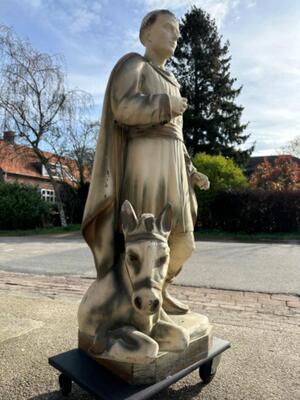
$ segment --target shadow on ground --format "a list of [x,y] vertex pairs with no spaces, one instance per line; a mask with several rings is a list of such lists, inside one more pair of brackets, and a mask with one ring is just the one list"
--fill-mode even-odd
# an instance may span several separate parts
[[[180,388],[177,390],[171,388],[163,390],[158,394],[150,398],[156,400],[166,400],[164,399],[172,400],[177,399],[184,400],[188,400],[195,399],[205,385],[201,381],[196,384]],[[60,400],[64,399],[75,400],[90,400],[95,398],[94,396],[88,393],[75,384],[73,384],[72,393],[68,397],[64,397],[59,390],[53,392],[47,393],[32,397],[28,400]]]

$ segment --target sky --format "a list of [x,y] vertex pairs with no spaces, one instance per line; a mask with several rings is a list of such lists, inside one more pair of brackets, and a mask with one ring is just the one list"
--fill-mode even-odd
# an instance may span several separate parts
[[144,50],[138,39],[138,33],[141,21],[146,13],[156,8],[168,8],[180,19],[194,5],[200,7],[209,13],[216,21],[221,36],[230,43],[229,53],[232,57],[231,66],[231,76],[237,79],[235,87],[244,86],[236,102],[244,106],[242,122],[249,122],[246,132],[250,134],[246,147],[255,143],[254,155],[264,155],[277,154],[286,143],[300,134],[300,1],[295,0],[106,0],[0,0],[0,23],[13,27],[18,35],[29,40],[35,48],[42,52],[63,55],[70,86],[90,92],[94,97],[100,118],[104,92],[109,75],[114,65],[120,57],[129,52],[133,51],[143,54]]

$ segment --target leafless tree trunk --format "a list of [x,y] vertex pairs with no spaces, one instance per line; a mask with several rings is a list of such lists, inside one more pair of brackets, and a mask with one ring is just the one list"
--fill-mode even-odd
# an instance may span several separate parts
[[0,117],[2,121],[2,129],[15,131],[21,143],[31,147],[49,175],[50,180],[54,188],[62,226],[66,226],[66,220],[58,182],[55,178],[55,171],[50,167],[54,157],[41,150],[46,143],[58,142],[63,134],[62,130],[69,107],[68,105],[74,96],[74,92],[67,89],[65,82],[65,75],[63,71],[63,64],[60,57],[41,53],[34,49],[29,42],[19,38],[10,28],[0,25]]
[[66,105],[63,123],[59,129],[63,132],[63,136],[58,134],[56,139],[53,135],[48,142],[54,153],[62,156],[60,161],[63,161],[60,168],[68,167],[67,177],[67,181],[71,179],[76,182],[77,188],[82,187],[90,180],[93,164],[96,146],[96,141],[100,128],[100,123],[94,119],[93,112],[94,103],[91,95],[82,91],[77,91],[70,96]]

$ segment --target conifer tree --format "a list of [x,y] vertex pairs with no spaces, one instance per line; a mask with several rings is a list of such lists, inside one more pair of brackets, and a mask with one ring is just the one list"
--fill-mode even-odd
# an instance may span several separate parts
[[230,70],[229,41],[222,45],[222,38],[219,34],[215,23],[206,12],[194,6],[182,19],[180,23],[181,37],[178,41],[178,45],[173,58],[169,61],[169,66],[176,76],[181,86],[182,96],[188,99],[189,107],[184,114],[184,137],[188,150],[192,156],[199,152],[215,155],[221,155],[232,158],[240,164],[246,163],[254,147],[241,151],[240,147],[250,135],[244,132],[248,124],[241,124],[241,118],[243,107],[234,103],[241,91],[242,87],[234,88],[235,78],[230,77]]

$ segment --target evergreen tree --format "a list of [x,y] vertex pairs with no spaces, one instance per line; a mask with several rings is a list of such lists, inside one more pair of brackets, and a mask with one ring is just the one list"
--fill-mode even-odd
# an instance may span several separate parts
[[248,159],[254,147],[243,150],[237,148],[246,141],[249,135],[243,133],[248,124],[242,124],[240,120],[243,109],[240,105],[235,104],[235,100],[241,91],[242,87],[235,89],[233,86],[236,79],[230,77],[230,64],[231,58],[228,54],[229,48],[229,41],[222,45],[215,22],[202,10],[194,6],[183,18],[180,24],[181,36],[178,41],[178,45],[173,58],[169,61],[169,65],[181,84],[182,96],[188,99],[189,107],[184,114],[184,137],[188,150],[192,156],[199,152],[215,155],[221,154],[226,157],[230,157],[240,164],[244,164]]

